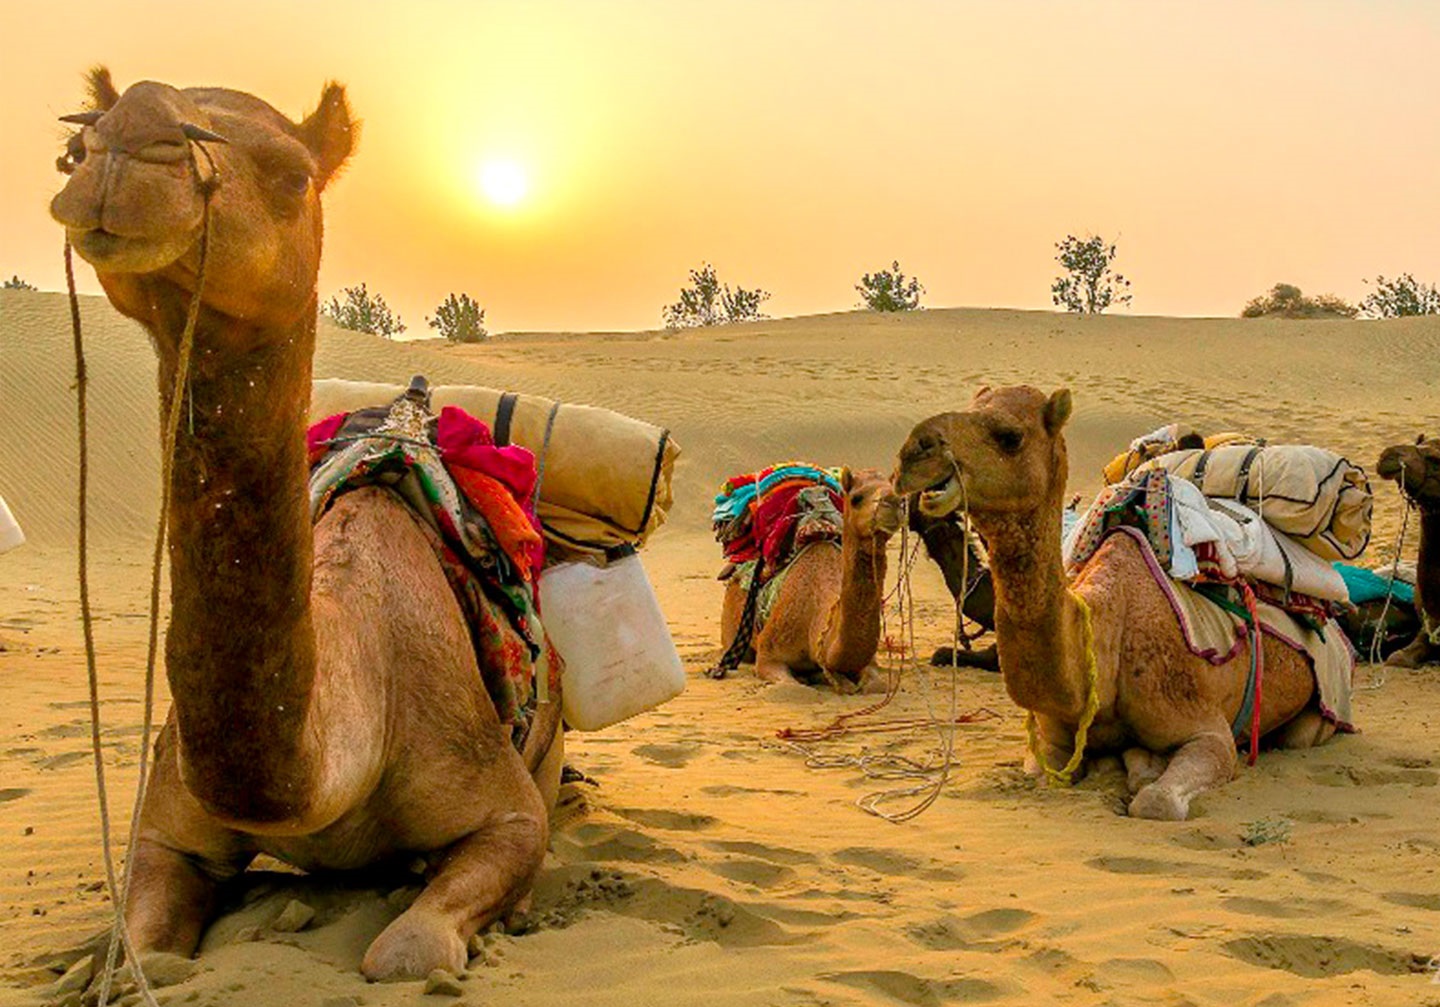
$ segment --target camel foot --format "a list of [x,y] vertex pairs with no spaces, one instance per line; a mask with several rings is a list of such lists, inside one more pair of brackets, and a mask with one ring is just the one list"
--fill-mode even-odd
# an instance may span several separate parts
[[802,684],[785,664],[771,660],[756,660],[755,671],[757,678],[769,684]]
[[1140,788],[1129,805],[1129,815],[1133,817],[1165,821],[1184,821],[1188,816],[1188,802],[1171,789],[1151,783]]
[[1440,647],[1429,642],[1424,635],[1420,635],[1409,644],[1389,656],[1384,662],[1384,666],[1413,670],[1429,664],[1440,663]]
[[424,978],[435,969],[443,969],[453,973],[463,971],[467,963],[466,941],[460,937],[452,921],[440,914],[412,908],[393,921],[371,944],[362,961],[361,971],[369,981],[381,981]]
[[856,691],[866,694],[885,694],[889,692],[891,678],[893,673],[881,670],[878,666],[872,664],[863,670],[859,677]]
[[1126,750],[1122,756],[1127,777],[1127,788],[1130,794],[1134,795],[1149,784],[1160,778],[1169,762],[1164,756],[1139,747]]
[[943,646],[936,649],[930,659],[930,664],[935,667],[970,667],[995,672],[1000,671],[997,648],[993,644],[978,650],[965,650],[955,651],[953,647]]

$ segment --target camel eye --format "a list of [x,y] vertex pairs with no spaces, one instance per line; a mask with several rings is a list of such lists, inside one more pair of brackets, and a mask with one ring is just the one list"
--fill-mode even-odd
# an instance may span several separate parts
[[851,507],[859,507],[863,501],[863,494],[857,492],[851,495],[849,500]]
[[279,178],[279,185],[287,194],[298,197],[302,196],[307,192],[310,182],[310,177],[306,172],[298,171],[288,171],[281,174]]
[[992,432],[992,437],[1000,450],[1008,454],[1013,454],[1019,451],[1023,442],[1023,432],[1009,429],[999,429]]

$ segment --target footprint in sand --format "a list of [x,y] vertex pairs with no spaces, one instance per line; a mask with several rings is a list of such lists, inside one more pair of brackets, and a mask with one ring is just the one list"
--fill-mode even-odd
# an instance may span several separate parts
[[1162,861],[1136,857],[1102,856],[1086,861],[1086,866],[1111,873],[1133,875],[1181,876],[1211,878],[1223,878],[1235,880],[1258,880],[1267,876],[1266,872],[1255,869],[1226,869],[1197,864]]
[[813,854],[803,851],[748,841],[727,841],[713,841],[707,844],[711,848],[722,852],[738,854],[768,861],[775,864],[791,866],[815,863],[818,858]]
[[1279,919],[1294,918],[1313,918],[1326,915],[1355,915],[1355,909],[1345,902],[1334,900],[1314,900],[1297,898],[1281,901],[1244,897],[1229,897],[1221,900],[1221,904],[1228,909],[1241,914]]
[[983,1003],[996,1001],[1010,994],[1012,987],[987,980],[973,977],[960,977],[945,979],[928,979],[899,970],[875,970],[825,973],[816,977],[916,1007],[938,1007],[943,1004],[958,1003]]
[[1253,935],[1229,941],[1221,946],[1231,956],[1256,966],[1284,971],[1307,978],[1325,978],[1360,971],[1370,971],[1382,975],[1408,975],[1423,972],[1430,956],[1351,941],[1343,938],[1293,934]]
[[616,808],[612,810],[618,815],[645,827],[679,831],[700,831],[717,825],[719,820],[706,814],[677,812],[664,809],[637,809]]
[[0,804],[6,803],[12,801],[17,800],[31,793],[30,788],[5,788],[0,790]]
[[1014,936],[1038,918],[1035,913],[1015,908],[998,908],[979,912],[964,918],[946,917],[905,928],[906,936],[920,946],[932,951],[958,951],[997,952],[1012,946]]
[[701,746],[697,743],[684,743],[664,744],[642,744],[633,749],[633,753],[647,762],[667,768],[682,768],[700,752]]
[[1382,895],[1383,900],[1392,904],[1422,909],[1434,912],[1440,912],[1440,894],[1424,893],[1391,892]]

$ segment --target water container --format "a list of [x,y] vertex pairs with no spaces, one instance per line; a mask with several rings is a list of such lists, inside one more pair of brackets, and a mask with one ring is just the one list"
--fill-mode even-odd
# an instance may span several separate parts
[[561,563],[544,571],[540,583],[540,615],[551,641],[563,660],[563,709],[565,721],[575,730],[598,730],[662,704],[682,692],[686,681],[682,663],[655,595],[638,556],[632,552],[602,567],[584,562]]
[[0,496],[0,554],[22,545],[25,541],[25,537],[17,522],[5,503],[4,499]]

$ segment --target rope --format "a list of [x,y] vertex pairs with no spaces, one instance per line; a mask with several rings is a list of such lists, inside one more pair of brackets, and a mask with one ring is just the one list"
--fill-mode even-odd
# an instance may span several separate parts
[[1375,680],[1358,688],[1368,691],[1381,689],[1387,681],[1382,652],[1386,622],[1393,598],[1392,590],[1397,578],[1410,518],[1415,506],[1406,494],[1404,466],[1399,471],[1399,487],[1405,506],[1401,527],[1394,551],[1390,576],[1386,589],[1386,597],[1380,614],[1374,626],[1369,656],[1370,664],[1382,668]]
[[1033,711],[1027,713],[1026,728],[1030,750],[1044,773],[1047,781],[1053,780],[1065,786],[1073,785],[1074,775],[1083,760],[1088,734],[1099,707],[1097,662],[1094,643],[1093,616],[1090,608],[1083,598],[1067,588],[1067,592],[1079,607],[1081,614],[1084,643],[1087,697],[1074,738],[1074,749],[1070,759],[1062,769],[1057,770],[1050,766],[1040,743],[1037,720]]
[[107,1007],[120,949],[122,945],[141,999],[147,1007],[158,1007],[136,952],[124,917],[135,863],[133,853],[148,783],[156,667],[162,566],[171,499],[171,478],[182,407],[187,399],[189,369],[207,269],[211,222],[210,201],[219,180],[213,160],[201,144],[191,143],[204,154],[212,171],[208,179],[202,179],[192,153],[191,166],[203,197],[198,273],[179,347],[169,412],[162,435],[161,472],[161,499],[152,564],[150,616],[137,789],[131,819],[126,861],[120,883],[116,884],[108,799],[101,746],[97,662],[88,589],[88,474],[87,375],[70,243],[67,238],[64,253],[75,352],[79,451],[78,548],[81,611],[90,697],[92,746],[101,819],[103,855],[115,919],[101,974],[97,1006]]

